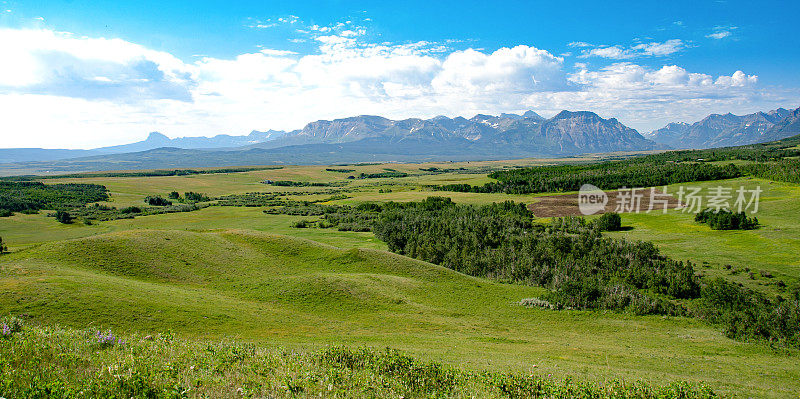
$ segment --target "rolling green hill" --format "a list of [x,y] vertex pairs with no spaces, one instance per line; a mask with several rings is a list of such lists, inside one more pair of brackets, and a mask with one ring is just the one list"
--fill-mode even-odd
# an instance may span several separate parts
[[132,230],[40,244],[0,257],[0,308],[6,314],[25,314],[30,323],[85,328],[110,329],[119,333],[153,334],[170,331],[188,339],[232,339],[315,350],[328,344],[398,348],[430,361],[438,361],[472,370],[499,370],[592,380],[639,379],[660,383],[682,380],[707,383],[721,392],[781,397],[798,390],[796,358],[763,345],[732,341],[713,328],[695,320],[682,318],[638,317],[623,314],[531,309],[516,304],[522,299],[540,295],[539,288],[502,284],[470,277],[436,266],[378,250],[362,249],[345,250],[307,240],[243,230],[196,232],[167,230]]

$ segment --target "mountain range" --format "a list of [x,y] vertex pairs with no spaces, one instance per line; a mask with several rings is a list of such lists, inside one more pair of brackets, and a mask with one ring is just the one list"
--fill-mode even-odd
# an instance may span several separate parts
[[300,164],[330,164],[346,162],[402,162],[507,159],[525,157],[554,157],[623,151],[643,151],[674,148],[704,148],[755,143],[780,139],[800,133],[800,108],[791,111],[781,108],[767,113],[761,112],[743,116],[714,114],[694,124],[674,123],[643,136],[614,118],[605,119],[589,111],[562,111],[548,120],[530,110],[522,114],[478,115],[471,118],[438,116],[430,119],[413,118],[397,120],[367,115],[331,120],[319,120],[293,131],[254,131],[245,136],[219,135],[212,137],[185,137],[172,139],[154,131],[145,140],[129,144],[85,150],[0,149],[0,174],[41,173],[132,169],[187,168],[244,165]]
[[662,128],[646,134],[646,137],[656,142],[678,149],[689,149],[708,148],[743,145],[776,140],[798,134],[798,115],[800,108],[793,111],[782,108],[767,112],[760,112],[738,116],[730,113],[722,115],[718,114],[712,114],[701,120],[692,124],[684,123],[671,123]]

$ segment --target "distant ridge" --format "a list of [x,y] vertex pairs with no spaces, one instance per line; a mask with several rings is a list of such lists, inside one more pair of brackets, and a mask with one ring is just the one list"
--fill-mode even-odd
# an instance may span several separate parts
[[165,135],[158,132],[151,132],[145,140],[135,143],[99,148],[95,150],[104,153],[122,153],[149,150],[164,147],[171,147],[189,149],[213,149],[231,147],[239,147],[268,141],[279,137],[286,132],[280,131],[270,130],[266,132],[257,131],[253,130],[248,136],[219,135],[211,137],[183,137],[171,139]]
[[[531,110],[523,114],[477,115],[471,118],[438,116],[430,119],[411,118],[402,120],[393,120],[378,116],[365,115],[332,120],[321,120],[309,123],[304,128],[290,132],[254,132],[247,136],[217,136],[210,138],[185,138],[171,139],[159,133],[151,133],[147,139],[137,143],[97,149],[100,155],[56,161],[15,163],[1,166],[2,170],[40,170],[52,173],[103,170],[290,164],[328,164],[344,162],[402,162],[499,159],[530,157],[570,156],[579,154],[624,151],[639,151],[663,148],[613,118],[607,120],[589,111],[564,111],[546,120]],[[230,146],[231,143],[247,143],[240,146]]]
[[[416,118],[393,120],[377,116],[360,116],[331,120],[321,120],[310,123],[302,129],[290,132],[280,138],[252,146],[254,148],[277,148],[292,145],[357,143],[365,140],[376,149],[385,147],[392,153],[392,147],[401,143],[404,150],[419,153],[429,152],[464,153],[479,151],[488,154],[503,154],[559,156],[593,152],[632,151],[656,149],[657,145],[641,136],[636,130],[626,127],[615,119],[605,119],[592,112],[584,111],[577,112],[563,111],[551,119],[545,119],[531,110],[522,115],[504,113],[499,116],[479,114],[469,119],[461,117],[450,118],[441,116],[425,120]],[[450,149],[433,149],[434,146],[448,145]]]
[[743,145],[777,140],[798,134],[796,122],[799,108],[793,111],[782,108],[766,112],[760,112],[738,116],[730,113],[722,115],[713,113],[702,120],[692,124],[684,123],[671,123],[646,135],[650,140],[675,148],[689,148],[696,149]]

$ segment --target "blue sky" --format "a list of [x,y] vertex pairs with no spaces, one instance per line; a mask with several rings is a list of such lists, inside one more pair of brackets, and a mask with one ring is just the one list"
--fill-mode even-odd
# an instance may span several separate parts
[[743,113],[800,105],[800,40],[795,28],[799,2],[679,1],[636,2],[434,1],[377,2],[355,1],[277,2],[263,1],[215,1],[175,2],[135,1],[96,2],[74,1],[0,1],[0,51],[7,58],[0,66],[0,108],[6,111],[3,146],[86,148],[138,140],[155,130],[171,136],[246,134],[251,130],[300,128],[308,121],[368,113],[393,117],[470,116],[476,113],[519,112],[530,108],[548,117],[562,109],[594,111],[645,132],[671,121],[695,121],[710,113]]

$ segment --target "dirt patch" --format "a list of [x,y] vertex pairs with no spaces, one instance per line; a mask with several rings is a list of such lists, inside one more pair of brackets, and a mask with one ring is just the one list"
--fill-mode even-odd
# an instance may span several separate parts
[[[652,213],[663,212],[664,206],[668,209],[678,208],[679,203],[678,199],[670,195],[665,195],[662,190],[656,189],[652,194],[650,188],[637,189],[634,197],[630,190],[616,191],[605,191],[608,200],[603,210],[596,213],[597,214],[612,212],[625,213],[636,212],[637,208],[641,212],[647,212],[650,208]],[[527,205],[536,217],[584,216],[579,207],[579,197],[578,193],[538,197],[537,202]]]

